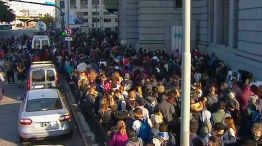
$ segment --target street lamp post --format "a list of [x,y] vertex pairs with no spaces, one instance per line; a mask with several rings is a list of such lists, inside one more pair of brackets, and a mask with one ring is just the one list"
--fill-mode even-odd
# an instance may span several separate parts
[[191,0],[183,0],[183,34],[184,34],[182,54],[182,99],[181,106],[182,104],[181,113],[181,123],[180,142],[180,146],[189,146],[190,142],[189,143],[190,133],[190,95],[191,75],[191,63],[190,42],[190,32],[191,26],[190,28],[191,18]]
[[[68,29],[70,26],[70,22],[68,21],[70,21],[69,16],[70,18],[70,8],[69,3],[70,5],[70,0],[67,0],[67,6],[66,4],[67,10],[67,25]],[[68,53],[71,53],[71,44],[69,40],[68,43]]]

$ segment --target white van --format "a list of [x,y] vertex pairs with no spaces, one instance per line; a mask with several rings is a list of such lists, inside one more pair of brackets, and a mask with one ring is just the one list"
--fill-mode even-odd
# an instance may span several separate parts
[[50,40],[48,36],[46,35],[34,35],[32,41],[32,47],[31,45],[32,49],[44,49],[42,48],[46,46],[49,47],[50,45]]
[[41,61],[39,62],[32,62],[32,64],[30,67],[30,68],[27,80],[27,86],[28,90],[40,89],[45,88],[58,88],[60,84],[59,80],[59,76],[55,68],[54,64],[50,61]]

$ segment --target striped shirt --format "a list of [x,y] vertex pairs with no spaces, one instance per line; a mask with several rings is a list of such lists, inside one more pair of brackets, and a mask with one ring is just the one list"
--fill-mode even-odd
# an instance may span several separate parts
[[4,64],[5,69],[8,71],[12,71],[13,69],[12,63],[9,61],[5,61]]

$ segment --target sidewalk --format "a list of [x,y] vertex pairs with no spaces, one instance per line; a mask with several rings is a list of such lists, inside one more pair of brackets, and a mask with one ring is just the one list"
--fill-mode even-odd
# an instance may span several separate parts
[[93,133],[91,131],[89,126],[85,120],[85,119],[80,110],[78,106],[75,102],[75,98],[67,82],[63,79],[62,78],[61,83],[63,92],[66,97],[66,99],[68,103],[69,107],[74,118],[79,131],[83,141],[86,146],[95,146],[98,144],[95,144],[95,137]]

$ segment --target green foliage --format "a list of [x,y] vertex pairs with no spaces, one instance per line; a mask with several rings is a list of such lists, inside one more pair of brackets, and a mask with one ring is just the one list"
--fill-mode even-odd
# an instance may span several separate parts
[[40,17],[40,21],[42,21],[48,26],[50,26],[54,24],[55,20],[55,18],[49,14],[45,14],[44,16]]
[[7,2],[0,1],[0,22],[11,22],[15,20],[15,15],[12,9],[10,9],[10,7],[5,3]]

